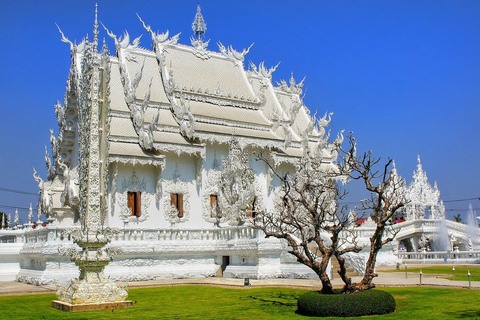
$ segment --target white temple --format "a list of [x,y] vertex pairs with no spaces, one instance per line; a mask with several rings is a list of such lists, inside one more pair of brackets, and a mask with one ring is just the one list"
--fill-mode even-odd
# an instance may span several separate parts
[[[98,192],[101,228],[116,228],[111,242],[107,247],[117,254],[105,270],[106,276],[116,280],[143,280],[163,278],[207,277],[221,274],[232,277],[286,277],[307,278],[313,273],[286,253],[286,246],[276,239],[266,239],[231,215],[218,190],[222,160],[232,156],[231,142],[249,154],[249,162],[255,173],[253,181],[255,197],[250,206],[250,214],[254,216],[255,210],[272,207],[273,189],[280,184],[265,164],[254,159],[253,152],[270,151],[279,170],[293,170],[293,163],[307,151],[322,152],[325,160],[337,158],[329,150],[325,127],[329,124],[331,114],[317,121],[303,103],[302,96],[303,81],[297,84],[292,76],[289,82],[272,83],[272,73],[276,69],[250,63],[247,71],[243,62],[251,47],[240,51],[218,42],[219,51],[208,50],[209,40],[204,40],[206,26],[199,7],[192,28],[191,46],[179,44],[179,35],[157,34],[140,19],[152,41],[152,50],[140,47],[140,36],[132,41],[127,31],[120,37],[104,26],[107,33],[115,42],[115,56],[111,56],[104,42],[102,50],[98,49],[98,30],[96,21],[92,43],[87,38],[76,46],[60,30],[62,41],[70,45],[71,62],[64,101],[55,105],[60,134],[50,130],[51,154],[46,148],[47,180],[34,173],[40,192],[38,211],[46,215],[49,225],[24,231],[25,243],[21,250],[19,280],[37,283],[60,281],[78,276],[78,270],[65,253],[72,251],[71,228],[89,227],[89,220],[81,217],[85,203],[91,196],[86,190],[87,168],[98,165],[100,171]],[[90,143],[92,125],[98,129],[99,147],[84,148]],[[84,157],[85,152],[94,153],[99,158]],[[98,114],[88,113],[98,103]]]
[[[265,163],[255,160],[254,152],[269,151],[279,172],[291,171],[295,162],[307,151],[320,153],[326,162],[335,160],[326,130],[332,114],[317,120],[303,103],[303,79],[299,84],[293,79],[273,84],[272,75],[278,65],[269,69],[262,63],[245,67],[245,58],[251,47],[239,51],[218,41],[218,51],[208,49],[209,40],[205,40],[206,26],[199,7],[192,26],[191,45],[179,44],[179,34],[157,33],[139,18],[152,42],[152,49],[140,48],[140,36],[131,41],[127,31],[120,37],[104,26],[107,33],[115,42],[114,57],[104,44],[99,51],[97,19],[94,26],[93,41],[86,38],[76,46],[60,30],[62,41],[69,45],[71,61],[64,102],[54,104],[60,133],[50,130],[51,152],[46,147],[47,178],[43,179],[34,171],[40,194],[37,223],[33,223],[33,212],[29,213],[29,223],[22,229],[2,231],[1,236],[14,242],[0,253],[0,280],[16,280],[38,284],[64,282],[79,276],[79,270],[71,258],[78,248],[72,240],[81,226],[87,240],[93,227],[108,235],[108,240],[101,240],[108,256],[115,257],[105,268],[105,276],[113,280],[131,281],[167,278],[209,277],[213,276],[263,278],[269,277],[296,278],[317,277],[310,269],[298,263],[286,250],[286,244],[276,239],[267,239],[258,231],[247,226],[248,215],[242,220],[228,212],[232,204],[219,197],[220,171],[228,164],[234,168],[239,149],[246,151],[255,175],[248,180],[254,200],[248,203],[250,217],[256,210],[273,208],[274,190],[280,183]],[[412,200],[406,210],[406,224],[425,220],[427,207],[430,219],[444,219],[444,210],[437,187],[430,187],[420,164],[408,192]],[[419,236],[401,231],[399,242],[414,238],[412,248],[417,251]],[[368,223],[359,228],[358,234],[368,240]],[[41,213],[49,223],[42,226]]]

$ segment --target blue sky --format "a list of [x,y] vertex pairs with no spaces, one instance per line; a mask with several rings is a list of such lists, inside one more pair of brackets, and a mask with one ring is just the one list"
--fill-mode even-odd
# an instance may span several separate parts
[[[305,105],[322,115],[327,111],[335,111],[331,127],[334,134],[342,129],[353,132],[362,151],[371,150],[382,159],[395,158],[399,173],[410,183],[415,166],[418,153],[431,182],[437,181],[444,200],[480,197],[480,131],[478,123],[480,116],[480,1],[413,0],[397,1],[202,1],[201,6],[208,28],[206,38],[211,39],[209,49],[218,50],[217,41],[241,50],[256,42],[245,60],[272,66],[281,63],[274,75],[274,81],[289,78],[292,71],[298,81],[305,77]],[[49,144],[49,127],[58,130],[53,106],[57,99],[63,102],[70,57],[68,45],[61,42],[55,23],[59,24],[67,37],[78,42],[88,33],[92,36],[95,1],[1,1],[0,6],[0,29],[2,36],[0,55],[1,103],[0,150],[0,187],[33,192],[38,192],[32,176],[32,165],[45,177],[44,146]],[[197,1],[107,1],[99,1],[99,20],[118,35],[127,29],[132,37],[144,34],[141,45],[150,49],[150,42],[135,14],[139,14],[152,28],[163,32],[168,28],[173,35],[181,31],[180,42],[188,44]],[[36,197],[0,191],[0,211],[14,214],[14,207],[26,208],[30,202],[36,203]],[[469,202],[447,203],[447,217],[462,212],[465,220]],[[358,201],[361,194],[355,186],[349,200]],[[472,202],[474,208],[480,208],[480,200]],[[108,46],[113,49],[112,39],[107,39]],[[26,211],[20,209],[21,216],[26,217]],[[99,37],[107,37],[102,29]]]

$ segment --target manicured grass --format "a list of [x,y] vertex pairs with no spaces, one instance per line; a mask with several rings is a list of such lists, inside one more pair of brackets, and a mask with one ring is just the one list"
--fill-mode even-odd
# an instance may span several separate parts
[[[129,299],[138,301],[133,308],[110,311],[99,311],[76,313],[68,313],[50,308],[51,300],[56,298],[54,294],[0,297],[0,318],[5,319],[154,319],[258,319],[266,320],[271,319],[342,319],[340,318],[323,318],[305,317],[295,313],[297,297],[307,290],[279,288],[231,289],[201,286],[178,286],[129,290]],[[396,313],[380,316],[362,317],[361,319],[467,319],[474,319],[480,316],[480,291],[464,289],[446,289],[415,287],[413,288],[384,288],[380,289],[391,293],[396,298],[397,308]]]
[[[408,274],[414,274],[418,275],[420,270],[421,269],[423,274],[433,274],[442,275],[442,278],[453,280],[452,270],[453,264],[448,266],[436,266],[421,268],[407,268],[408,270]],[[468,281],[467,273],[470,271],[471,277],[471,281],[480,281],[480,265],[478,266],[455,266],[455,281]],[[395,272],[405,272],[404,266],[399,270],[395,270]]]

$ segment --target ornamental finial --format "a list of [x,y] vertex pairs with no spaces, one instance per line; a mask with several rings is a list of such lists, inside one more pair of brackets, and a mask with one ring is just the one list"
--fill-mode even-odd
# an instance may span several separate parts
[[32,204],[30,203],[28,218],[28,223],[30,223],[31,224],[33,220],[33,213]]
[[96,2],[95,7],[95,16],[93,33],[94,37],[93,44],[93,48],[94,52],[97,52],[98,46],[98,36],[99,32],[98,27],[98,5]]
[[417,171],[423,171],[423,168],[422,167],[420,155],[417,155]]
[[19,224],[19,214],[18,209],[17,207],[15,211],[14,221],[14,225],[16,228]]
[[197,10],[194,21],[193,21],[192,26],[192,30],[193,30],[195,35],[200,39],[203,34],[205,34],[205,33],[207,29],[206,24],[202,15],[200,6],[199,3],[197,6]]

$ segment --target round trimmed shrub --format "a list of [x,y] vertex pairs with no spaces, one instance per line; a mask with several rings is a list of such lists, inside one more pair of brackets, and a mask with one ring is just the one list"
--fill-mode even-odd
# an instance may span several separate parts
[[396,303],[392,295],[386,292],[378,290],[366,290],[352,294],[323,294],[317,291],[308,292],[300,296],[297,302],[298,312],[300,314],[309,316],[332,317],[347,317],[384,314],[395,312]]

